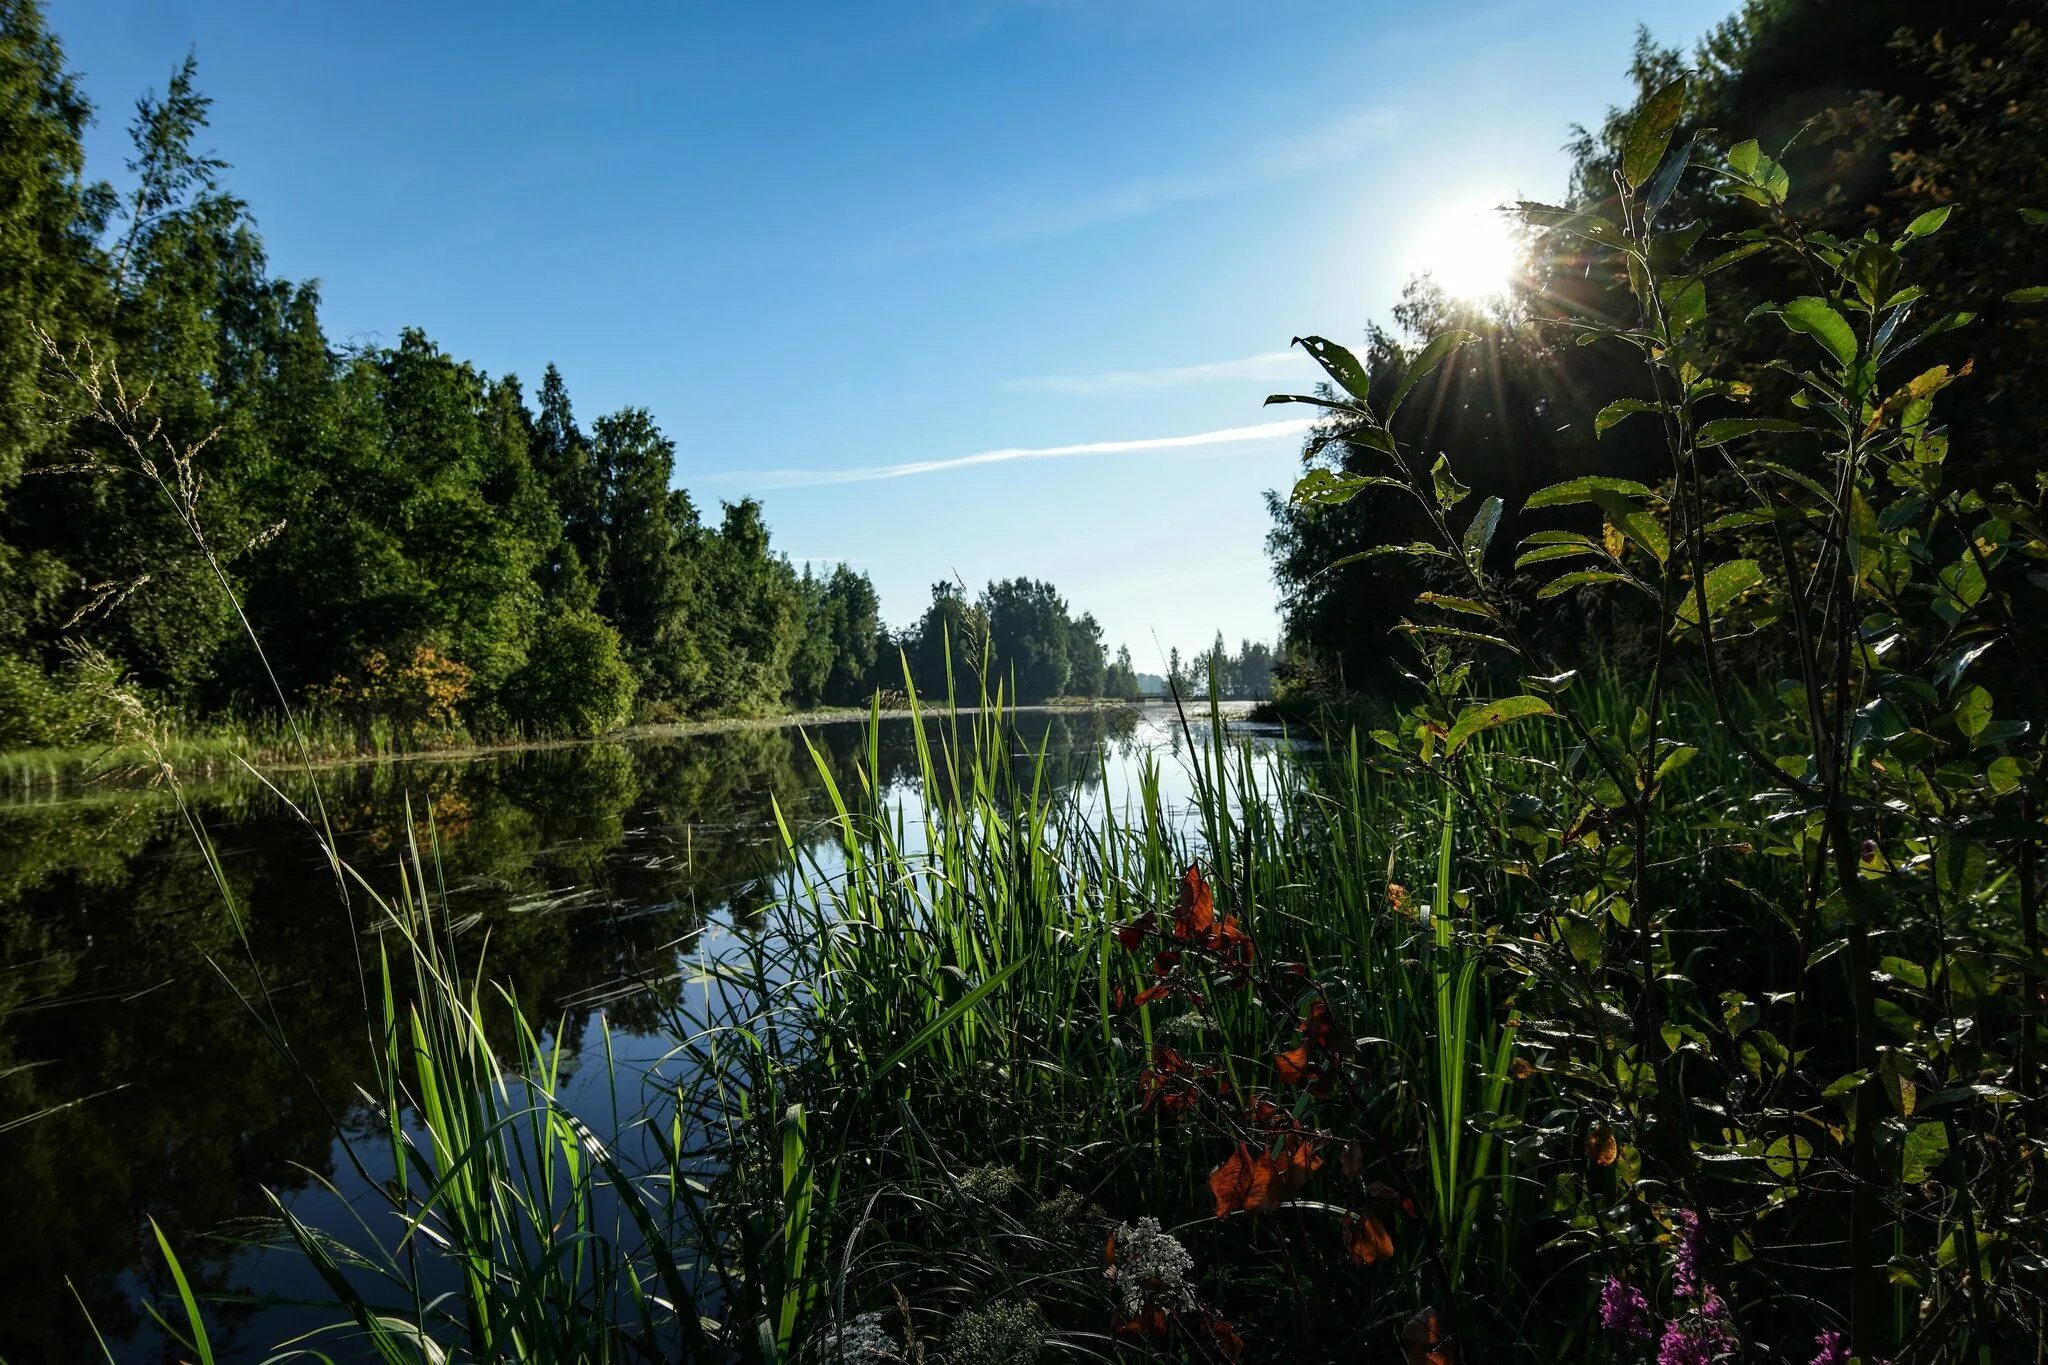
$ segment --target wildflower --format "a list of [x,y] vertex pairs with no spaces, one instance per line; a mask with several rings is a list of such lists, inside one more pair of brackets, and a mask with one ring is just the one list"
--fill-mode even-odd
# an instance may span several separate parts
[[1046,1342],[1047,1324],[1039,1308],[1033,1303],[1000,1302],[963,1313],[950,1327],[947,1338],[949,1359],[961,1365],[1028,1365],[1038,1359]]
[[1712,1365],[1717,1344],[1708,1334],[1690,1330],[1680,1322],[1674,1321],[1666,1325],[1659,1347],[1656,1365]]
[[963,1196],[983,1202],[999,1202],[1020,1187],[1021,1181],[1014,1167],[987,1165],[968,1170],[959,1177],[958,1183]]
[[821,1365],[868,1365],[876,1360],[897,1360],[896,1343],[882,1327],[884,1315],[880,1310],[863,1313],[821,1336],[818,1350],[814,1357]]
[[1648,1301],[1640,1289],[1626,1284],[1616,1276],[1610,1276],[1603,1285],[1600,1306],[1601,1324],[1607,1331],[1634,1340],[1648,1341],[1653,1335]]
[[1148,1308],[1182,1312],[1195,1306],[1195,1296],[1188,1278],[1194,1264],[1191,1256],[1177,1239],[1162,1230],[1156,1217],[1141,1217],[1135,1226],[1120,1223],[1110,1240],[1108,1275],[1118,1283],[1124,1314],[1128,1320],[1149,1319]]
[[1674,1218],[1680,1232],[1673,1264],[1673,1293],[1680,1298],[1699,1298],[1705,1289],[1702,1263],[1705,1253],[1705,1243],[1698,1214],[1690,1210],[1679,1210]]
[[1822,1330],[1815,1338],[1816,1353],[1810,1365],[1847,1365],[1850,1357],[1841,1333],[1834,1330]]

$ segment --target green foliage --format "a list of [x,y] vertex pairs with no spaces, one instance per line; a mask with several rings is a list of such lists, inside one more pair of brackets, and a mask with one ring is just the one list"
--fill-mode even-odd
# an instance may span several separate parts
[[[1654,401],[1609,403],[1605,413],[1649,415],[1669,460],[1649,481],[1583,473],[1533,492],[1523,510],[1597,509],[1602,534],[1540,529],[1523,537],[1518,581],[1488,566],[1485,534],[1451,521],[1451,462],[1335,396],[1321,400],[1377,473],[1315,471],[1296,495],[1303,507],[1330,508],[1370,478],[1405,490],[1422,543],[1391,547],[1457,587],[1419,592],[1403,629],[1418,647],[1423,698],[1377,741],[1415,771],[1443,781],[1446,818],[1463,803],[1506,880],[1460,904],[1493,957],[1460,959],[1502,991],[1552,1115],[1512,1140],[1523,1163],[1550,1164],[1551,1207],[1609,1286],[1710,1355],[1798,1330],[1775,1306],[1785,1292],[1826,1307],[1860,1357],[1993,1358],[2039,1336],[2037,1308],[2004,1292],[2048,1243],[2039,1219],[2009,1219],[2007,1144],[2032,1142],[2040,1084],[2039,737],[2048,706],[2027,654],[2048,555],[2047,478],[1991,483],[1986,464],[1957,456],[1948,391],[1972,374],[1913,351],[1968,319],[1958,312],[1906,326],[1925,292],[1908,273],[1946,213],[1847,240],[1779,213],[1798,181],[1748,143],[1721,160],[1650,173],[1682,105],[1683,84],[1666,83],[1620,130],[1623,166],[1607,217],[1525,204],[1524,218],[1626,287],[1631,321],[1581,311],[1558,320],[1576,338],[1637,359]],[[1652,643],[1630,702],[1582,686],[1573,663],[1526,626],[1533,603],[1594,598]],[[1758,243],[1805,292],[1753,303],[1731,282],[1745,319],[1778,318],[1777,337],[1716,322],[1723,289],[1703,284],[1727,241]],[[1539,719],[1569,736],[1555,796],[1537,799],[1481,736],[1512,721]],[[1731,224],[1723,241],[1659,230],[1658,210],[1696,181],[1720,188]],[[1840,1239],[1846,1272],[1795,1273],[1785,1252],[1820,1237]],[[1750,702],[1738,655],[1753,641],[1780,674],[1775,689]],[[1695,800],[1692,760],[1718,748],[1736,760]],[[1455,890],[1445,843],[1433,913],[1439,945]],[[1657,1241],[1677,1244],[1673,1286],[1658,1292]],[[1671,848],[1688,848],[1679,879],[1658,871]],[[1466,1206],[1453,1200],[1440,1215],[1449,1236]],[[1925,1090],[1943,1096],[1938,1118],[1923,1117]]]
[[600,735],[623,724],[631,716],[638,683],[624,657],[616,630],[594,611],[565,608],[544,616],[524,662],[505,690],[504,705],[511,719],[537,733],[557,733],[586,737]]

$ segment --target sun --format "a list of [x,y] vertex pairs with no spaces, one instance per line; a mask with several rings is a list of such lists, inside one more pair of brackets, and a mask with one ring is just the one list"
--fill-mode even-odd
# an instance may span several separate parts
[[1508,219],[1493,202],[1466,201],[1441,210],[1421,221],[1411,254],[1411,269],[1416,273],[1429,275],[1449,296],[1468,302],[1481,302],[1506,293],[1512,281],[1522,273],[1523,260]]

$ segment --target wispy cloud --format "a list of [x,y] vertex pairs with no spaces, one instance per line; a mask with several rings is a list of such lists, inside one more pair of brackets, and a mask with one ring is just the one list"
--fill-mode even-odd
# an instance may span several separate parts
[[1394,110],[1371,105],[1345,112],[1315,127],[1232,151],[1206,165],[1148,172],[1091,186],[1036,181],[1010,184],[903,233],[882,248],[885,255],[964,245],[987,245],[1054,238],[1100,224],[1144,216],[1178,204],[1223,197],[1337,165],[1396,135],[1403,121]]
[[1313,425],[1312,419],[1291,419],[1175,436],[1092,442],[1048,447],[1005,448],[956,457],[883,466],[836,469],[735,470],[704,476],[707,480],[762,489],[776,489],[882,481],[1008,462],[1133,454],[1217,446],[1299,436]]
[[1227,380],[1280,380],[1313,372],[1313,363],[1299,350],[1275,350],[1227,360],[1174,367],[1106,372],[1086,375],[1050,376],[1003,381],[1002,387],[1014,391],[1041,392],[1091,396],[1107,396]]

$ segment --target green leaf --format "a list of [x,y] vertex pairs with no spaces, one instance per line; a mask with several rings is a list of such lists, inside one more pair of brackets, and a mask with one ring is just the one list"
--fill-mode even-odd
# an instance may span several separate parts
[[1622,166],[1624,180],[1631,189],[1638,188],[1654,174],[1663,158],[1683,108],[1687,86],[1686,78],[1681,76],[1645,99],[1623,137]]
[[2048,301],[2048,286],[2033,286],[2012,290],[2003,297],[2006,302],[2017,303],[2032,303]]
[[1595,569],[1579,571],[1563,575],[1540,588],[1536,595],[1538,600],[1548,600],[1581,587],[1607,583],[1632,581],[1628,575],[1612,571]]
[[1986,730],[1993,716],[1993,698],[1985,688],[1973,684],[1963,690],[1957,700],[1950,717],[1958,730],[1967,738],[1974,740]]
[[1728,155],[1728,165],[1738,174],[1747,178],[1754,178],[1760,159],[1760,148],[1756,139],[1750,139],[1733,146]]
[[1447,357],[1459,348],[1475,339],[1472,333],[1454,329],[1433,337],[1409,365],[1386,409],[1389,423],[1413,388]]
[[2009,795],[2019,787],[2023,777],[2023,770],[2018,760],[2010,756],[2001,756],[1993,761],[1986,770],[1986,780],[1992,791],[1999,796]]
[[1473,704],[1464,709],[1452,726],[1445,740],[1445,753],[1455,753],[1475,735],[1518,720],[1556,714],[1550,704],[1543,699],[1525,694],[1486,703]]
[[1464,534],[1462,544],[1467,559],[1476,567],[1483,558],[1497,529],[1503,510],[1503,500],[1495,494],[1485,499]]
[[1295,506],[1334,506],[1347,502],[1375,481],[1405,487],[1395,480],[1381,476],[1364,476],[1343,474],[1327,469],[1312,469],[1296,482],[1289,499]]
[[1900,1179],[1902,1184],[1915,1185],[1924,1183],[1947,1158],[1949,1146],[1945,1125],[1937,1120],[1916,1124],[1907,1131],[1900,1151]]
[[2048,226],[2048,211],[2027,207],[2022,207],[2017,210],[2024,221],[2031,225],[2038,226]]
[[1839,364],[1846,367],[1854,363],[1858,348],[1855,334],[1846,319],[1823,299],[1807,296],[1792,300],[1782,308],[1780,315],[1790,329],[1813,336]]
[[1370,379],[1364,367],[1347,348],[1321,337],[1311,336],[1294,338],[1293,344],[1303,346],[1309,353],[1336,382],[1361,404],[1369,403]]
[[1438,505],[1447,510],[1455,506],[1472,491],[1457,479],[1450,467],[1447,457],[1440,455],[1432,468],[1432,480]]
[[[1708,570],[1704,582],[1709,618],[1719,616],[1740,594],[1764,583],[1764,576],[1757,560],[1743,559],[1720,564]],[[1698,593],[1687,590],[1676,614],[1681,624],[1698,624]]]
[[1661,412],[1665,410],[1663,404],[1649,400],[1635,399],[1620,399],[1606,405],[1595,418],[1594,429],[1596,438],[1631,415],[1646,412]]
[[1812,1143],[1805,1136],[1779,1136],[1767,1146],[1765,1153],[1766,1164],[1772,1172],[1782,1178],[1788,1178],[1810,1167],[1813,1153]]
[[1423,592],[1416,597],[1418,603],[1490,620],[1499,620],[1498,613],[1492,608],[1473,599],[1432,592]]
[[1703,446],[1718,446],[1757,432],[1793,433],[1803,430],[1802,424],[1782,419],[1752,418],[1724,418],[1707,422],[1699,428],[1696,437],[1697,443]]
[[1536,564],[1564,559],[1581,557],[1601,553],[1601,547],[1589,543],[1585,544],[1558,544],[1537,546],[1524,551],[1515,561],[1515,569],[1519,571]]
[[1631,480],[1604,476],[1583,476],[1537,490],[1524,504],[1526,510],[1596,501],[1599,494],[1606,493],[1630,497],[1649,497],[1652,491],[1646,486]]
[[1915,239],[1927,237],[1939,230],[1946,222],[1953,210],[1954,205],[1945,205],[1925,212],[1919,215],[1907,226],[1906,235]]

